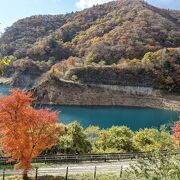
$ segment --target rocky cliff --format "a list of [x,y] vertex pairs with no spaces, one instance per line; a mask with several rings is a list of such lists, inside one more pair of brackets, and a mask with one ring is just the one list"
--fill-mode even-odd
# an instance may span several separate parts
[[53,66],[51,69],[41,81],[38,85],[33,88],[33,92],[36,97],[38,97],[37,101],[41,103],[69,105],[115,105],[138,106],[160,108],[179,110],[180,108],[180,70],[179,61],[180,54],[179,49],[169,49],[165,50],[161,50],[154,53],[147,53],[142,60],[135,60],[122,62],[118,64],[110,66],[103,65],[95,66],[90,65],[86,66],[78,63],[74,60],[67,60]]
[[180,96],[162,95],[160,91],[155,91],[150,88],[142,88],[114,86],[106,85],[106,86],[87,84],[83,84],[75,83],[71,81],[66,81],[58,79],[55,77],[48,77],[51,79],[47,79],[31,90],[36,98],[37,96],[37,103],[47,104],[70,105],[118,105],[125,106],[146,107],[157,108],[170,109],[179,111],[180,107]]

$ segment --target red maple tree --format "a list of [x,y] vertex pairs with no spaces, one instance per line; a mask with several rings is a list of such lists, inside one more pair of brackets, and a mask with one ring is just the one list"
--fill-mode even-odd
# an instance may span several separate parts
[[15,169],[20,168],[24,168],[24,177],[27,177],[27,173],[31,166],[32,158],[37,156],[41,154],[45,150],[51,148],[57,141],[59,137],[61,130],[56,124],[58,119],[58,115],[57,112],[53,112],[47,109],[41,109],[37,110],[32,108],[32,104],[34,100],[31,93],[26,92],[18,90],[11,90],[11,95],[7,96],[0,97],[0,133],[2,137],[0,139],[1,149],[5,154],[6,157],[10,157],[8,161],[17,161],[17,164],[14,165]]
[[[173,126],[173,138],[174,142],[178,145],[179,148],[180,146],[180,122],[178,121],[175,126],[174,128]],[[179,121],[180,119],[180,117],[179,115]]]

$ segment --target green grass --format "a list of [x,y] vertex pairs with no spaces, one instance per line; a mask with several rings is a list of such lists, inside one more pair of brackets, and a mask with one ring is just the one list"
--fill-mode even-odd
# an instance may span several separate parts
[[[121,180],[119,179],[124,180],[130,180],[130,179],[125,177],[125,175],[121,178],[120,179],[120,174],[115,172],[106,172],[102,173],[104,172],[99,173],[101,172],[97,173],[96,180]],[[77,174],[69,174],[68,176],[68,180],[91,180],[95,179],[93,177],[93,173],[81,173]],[[49,175],[45,176],[38,177],[38,180],[65,180],[65,175],[64,177],[62,176],[47,176]],[[6,180],[22,180],[22,176],[12,176],[10,177],[6,177]],[[28,179],[30,180],[34,180],[34,177],[30,178]],[[2,179],[1,177],[0,179]]]
[[[120,179],[124,180],[128,179],[126,180],[130,180],[125,177],[125,174],[127,173],[123,172],[123,176],[124,177],[120,178],[120,172],[98,172],[97,170],[96,179],[97,180],[120,180]],[[69,173],[68,178],[68,180],[92,180],[94,179],[93,175],[94,176],[93,172],[91,173]],[[38,180],[65,180],[65,174],[64,172],[64,176],[44,176],[38,177]],[[43,164],[37,163],[33,163],[32,166],[32,168],[39,167],[37,168],[48,167],[52,167],[52,164],[47,164],[41,163]],[[18,176],[6,176],[5,180],[22,180],[22,176],[20,175]],[[5,169],[13,169],[13,166],[11,165],[6,165],[2,166],[1,164],[0,169],[0,170]],[[34,177],[31,177],[30,180],[34,180]],[[3,178],[1,177],[0,177],[0,180]]]

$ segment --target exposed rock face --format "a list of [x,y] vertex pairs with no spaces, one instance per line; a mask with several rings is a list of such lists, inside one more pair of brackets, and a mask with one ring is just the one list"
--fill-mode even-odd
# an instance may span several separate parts
[[11,81],[10,84],[14,86],[26,87],[32,87],[38,79],[42,74],[44,72],[48,70],[46,68],[42,69],[31,60],[22,60],[14,63],[14,67],[15,71]]
[[33,89],[34,96],[37,97],[37,103],[48,104],[71,105],[117,105],[128,106],[147,107],[160,108],[178,110],[180,109],[180,97],[166,96],[162,96],[159,91],[150,91],[146,89],[146,91],[142,91],[142,89],[136,89],[136,91],[125,91],[126,88],[115,88],[111,88],[114,86],[109,86],[103,87],[96,85],[79,84],[68,81],[64,81],[60,80],[55,77],[51,77],[51,80],[47,79],[38,86]]
[[[136,106],[151,107],[180,110],[180,90],[179,92],[180,85],[179,76],[180,78],[179,53],[179,49],[168,49],[165,54],[163,50],[146,54],[142,61],[138,60],[132,60],[131,63],[108,66],[104,65],[100,66],[90,66],[76,65],[74,61],[65,61],[54,66],[47,74],[46,78],[38,85],[34,89],[35,96],[37,97],[39,102],[46,103],[69,105],[117,105]],[[175,96],[170,96],[164,93],[168,92],[172,94],[178,94]]]

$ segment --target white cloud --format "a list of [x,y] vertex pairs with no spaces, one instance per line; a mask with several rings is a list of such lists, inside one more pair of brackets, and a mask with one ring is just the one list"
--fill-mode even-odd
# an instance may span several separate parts
[[98,4],[102,4],[110,1],[112,0],[79,0],[76,4],[77,7],[82,10],[82,9],[92,7],[92,6]]
[[[180,0],[146,0],[146,1],[155,6],[156,6],[160,7],[165,8],[180,9]],[[85,8],[88,8],[94,6],[92,5],[107,3],[105,2],[113,1],[111,0],[78,0],[76,3],[76,7],[81,10]]]

